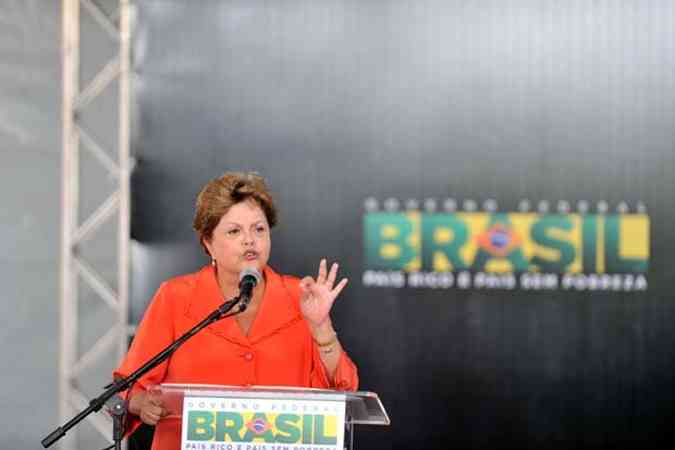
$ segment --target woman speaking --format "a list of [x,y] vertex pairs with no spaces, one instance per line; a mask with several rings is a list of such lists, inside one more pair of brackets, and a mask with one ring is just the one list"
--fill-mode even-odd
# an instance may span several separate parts
[[325,259],[320,262],[316,278],[306,277],[301,280],[291,276],[278,274],[267,265],[271,247],[270,229],[276,224],[276,209],[263,178],[256,173],[227,173],[208,183],[198,195],[194,224],[200,243],[211,259],[211,264],[195,273],[176,277],[163,283],[147,309],[128,353],[114,376],[127,376],[228,300],[238,295],[241,271],[257,271],[262,275],[252,292],[249,305],[244,312],[215,322],[187,341],[166,361],[143,376],[128,395],[131,427],[141,422],[156,426],[152,449],[178,449],[180,445],[180,425],[173,421],[159,421],[168,413],[160,399],[147,391],[150,386],[166,383],[290,386],[356,390],[358,383],[357,369],[341,346],[329,315],[333,303],[347,283],[347,278],[336,283],[338,265],[334,264],[328,269]]

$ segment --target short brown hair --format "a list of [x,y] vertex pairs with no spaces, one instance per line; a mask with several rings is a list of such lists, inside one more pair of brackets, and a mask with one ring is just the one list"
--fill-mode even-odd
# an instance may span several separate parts
[[222,218],[233,205],[250,200],[255,201],[262,209],[270,226],[273,227],[277,222],[277,211],[270,193],[263,177],[255,172],[227,172],[220,177],[212,180],[205,185],[197,197],[195,215],[192,228],[197,232],[200,243],[208,255],[209,253],[203,241],[211,239],[214,230]]

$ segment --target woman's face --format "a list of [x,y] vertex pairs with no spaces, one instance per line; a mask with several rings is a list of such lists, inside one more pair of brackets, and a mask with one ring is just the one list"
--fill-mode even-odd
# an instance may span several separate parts
[[219,272],[224,272],[237,277],[244,268],[256,268],[262,273],[263,268],[268,262],[271,244],[269,224],[263,211],[255,201],[251,200],[234,204],[221,219],[214,230],[210,240],[204,242],[210,254],[216,261]]

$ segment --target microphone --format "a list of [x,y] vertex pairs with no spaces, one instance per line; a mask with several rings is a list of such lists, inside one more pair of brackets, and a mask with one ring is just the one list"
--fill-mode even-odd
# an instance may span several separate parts
[[253,268],[244,268],[240,273],[239,279],[240,277],[239,287],[240,293],[239,297],[242,303],[242,312],[247,306],[250,301],[252,293],[253,288],[258,284],[261,278],[261,274],[257,269]]

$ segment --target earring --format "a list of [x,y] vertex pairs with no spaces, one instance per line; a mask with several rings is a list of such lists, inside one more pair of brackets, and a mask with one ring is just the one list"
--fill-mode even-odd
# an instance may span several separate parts
[[216,265],[216,260],[212,258],[211,264],[214,268]]

